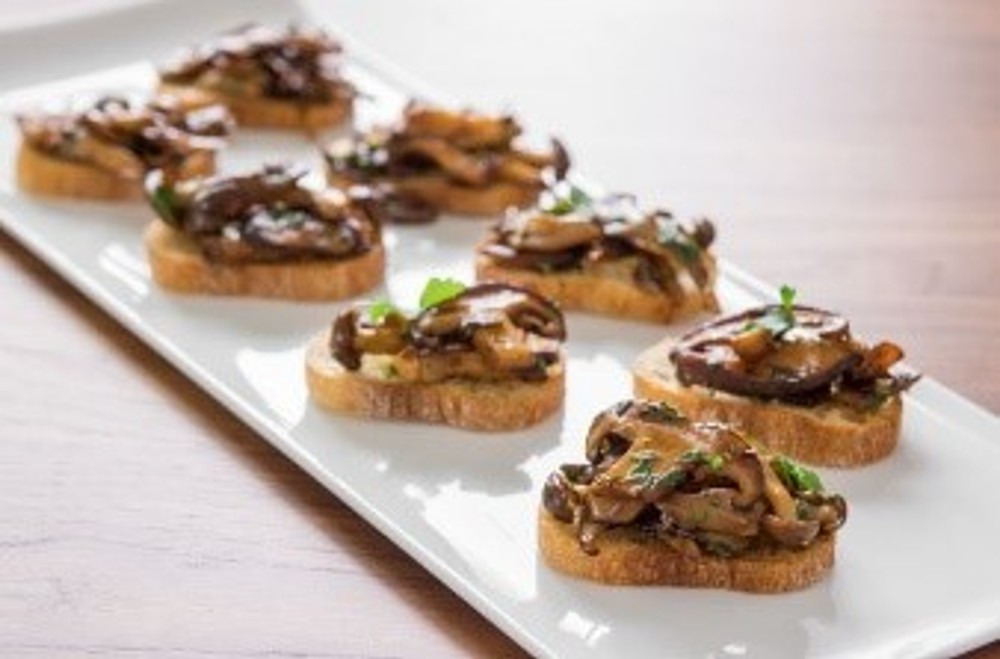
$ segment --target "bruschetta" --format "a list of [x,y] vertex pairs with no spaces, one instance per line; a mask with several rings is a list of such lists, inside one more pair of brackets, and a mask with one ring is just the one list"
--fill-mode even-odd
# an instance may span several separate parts
[[476,267],[478,279],[504,281],[524,286],[554,299],[565,309],[587,311],[623,318],[667,323],[697,313],[717,311],[715,292],[716,262],[709,248],[715,237],[713,224],[705,218],[684,224],[666,210],[642,211],[632,195],[612,195],[596,199],[565,181],[542,194],[537,206],[521,210],[512,209],[490,231],[477,250]]
[[158,71],[162,90],[195,89],[207,94],[230,109],[241,126],[292,129],[315,132],[341,124],[351,116],[355,87],[341,75],[339,63],[341,48],[339,43],[320,30],[292,28],[281,30],[253,24],[218,36],[214,40],[184,51]]
[[787,458],[765,452],[742,433],[725,424],[693,422],[665,403],[630,399],[613,406],[596,417],[586,438],[586,463],[562,465],[545,481],[539,515],[539,544],[543,560],[556,570],[604,584],[659,585],[728,589],[758,593],[798,590],[823,579],[835,562],[836,532],[846,520],[847,507],[842,497],[825,492],[818,475]]
[[17,183],[21,189],[33,194],[103,200],[142,199],[144,177],[151,170],[160,169],[172,180],[211,175],[215,170],[216,151],[224,147],[233,124],[229,112],[201,94],[159,95],[144,104],[119,97],[103,97],[81,111],[24,113],[16,117],[22,138],[17,160]]
[[495,431],[520,429],[540,422],[560,408],[564,397],[565,361],[562,344],[566,337],[564,320],[556,305],[528,290],[499,283],[486,283],[467,288],[452,280],[431,279],[421,298],[421,311],[408,315],[385,301],[352,307],[337,316],[330,329],[316,336],[307,349],[306,364],[307,382],[315,400],[329,409],[361,417],[439,423],[468,429]]
[[300,182],[305,171],[283,166],[268,166],[251,174],[190,180],[175,184],[165,181],[159,171],[151,174],[147,182],[149,203],[157,216],[145,233],[145,242],[154,281],[168,290],[181,293],[252,296],[305,300],[336,300],[356,296],[377,286],[383,279],[384,255],[377,205],[368,200],[356,200],[332,188],[311,189]]
[[488,115],[465,110],[459,111],[413,102],[408,105],[397,125],[376,128],[333,142],[324,150],[331,184],[346,188],[354,185],[379,183],[392,185],[402,193],[412,195],[441,212],[477,216],[496,216],[511,207],[524,207],[533,204],[549,180],[562,179],[569,166],[568,155],[557,139],[546,152],[531,151],[515,143],[522,130],[513,117]]
[[886,341],[871,346],[853,336],[848,321],[841,315],[821,309],[794,304],[794,290],[784,286],[780,304],[765,305],[710,321],[677,339],[668,339],[640,354],[633,368],[635,395],[668,402],[694,418],[735,424],[770,448],[811,464],[838,467],[855,467],[883,459],[895,449],[899,439],[903,404],[902,395],[920,376],[896,364],[904,357],[901,347]]

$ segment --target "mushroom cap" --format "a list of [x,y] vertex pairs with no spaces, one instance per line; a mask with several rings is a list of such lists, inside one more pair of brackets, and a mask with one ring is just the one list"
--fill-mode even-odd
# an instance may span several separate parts
[[679,378],[686,386],[699,385],[740,395],[768,398],[789,398],[806,395],[829,386],[840,377],[861,363],[864,348],[852,340],[848,322],[841,316],[828,311],[806,306],[794,306],[790,311],[795,322],[777,336],[773,331],[763,349],[754,349],[752,354],[739,352],[738,338],[765,326],[768,317],[784,311],[780,306],[768,305],[716,320],[701,326],[683,336],[671,351],[670,358],[676,366]]

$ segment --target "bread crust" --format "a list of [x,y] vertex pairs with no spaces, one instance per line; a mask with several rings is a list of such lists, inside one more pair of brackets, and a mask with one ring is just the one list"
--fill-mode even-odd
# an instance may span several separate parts
[[251,98],[231,95],[193,85],[182,85],[160,82],[159,92],[166,94],[182,94],[193,90],[228,108],[239,126],[244,127],[271,128],[301,130],[311,133],[334,127],[346,121],[352,113],[353,103],[351,99],[336,98],[328,103],[303,103],[263,97]]
[[625,528],[609,528],[597,537],[595,545],[599,553],[592,557],[581,550],[573,526],[558,520],[541,507],[538,522],[539,545],[542,556],[548,565],[564,573],[602,583],[620,585],[661,585],[738,590],[753,593],[777,593],[802,589],[821,580],[833,567],[835,560],[835,535],[822,536],[809,546],[801,550],[779,549],[755,551],[728,558],[707,555],[687,556],[659,541],[644,538],[633,530]]
[[713,390],[700,386],[685,386],[678,380],[675,367],[668,357],[674,341],[667,339],[640,354],[633,367],[634,393],[636,397],[665,401],[696,420],[715,420],[735,425],[772,451],[782,453],[806,463],[830,467],[858,467],[886,458],[898,444],[902,412],[902,399],[897,394],[882,405],[878,410],[863,416],[827,405],[817,408],[790,405],[779,401],[765,401]]
[[[501,181],[489,185],[476,187],[453,184],[444,176],[431,174],[418,176],[396,177],[380,177],[379,182],[389,183],[405,194],[410,194],[445,213],[481,217],[494,217],[502,214],[510,207],[524,208],[535,203],[540,192],[538,188]],[[328,171],[328,180],[331,185],[343,189],[347,189],[357,184],[352,178]]]
[[377,286],[383,279],[385,258],[383,246],[379,245],[360,255],[347,259],[268,264],[229,265],[212,263],[204,258],[194,241],[157,219],[147,228],[144,238],[153,278],[160,286],[176,292],[222,295],[237,295],[298,300],[338,300],[356,296]]
[[[142,179],[123,178],[101,168],[84,163],[53,157],[22,141],[17,158],[17,183],[20,189],[32,194],[96,200],[138,200],[144,196]],[[182,179],[210,175],[215,172],[215,153],[210,151],[197,151],[190,155],[180,167],[179,174]]]
[[[563,309],[585,311],[617,317],[665,323],[706,311],[717,311],[718,305],[712,286],[704,293],[687,295],[681,299],[642,290],[630,282],[579,272],[541,273],[525,269],[505,267],[489,256],[479,253],[475,265],[477,280],[482,281],[499,281],[519,285],[530,289],[559,303]],[[711,278],[714,283],[714,271]]]
[[314,399],[324,407],[339,412],[369,418],[439,423],[477,431],[510,431],[534,425],[556,412],[562,405],[564,396],[565,364],[561,356],[558,371],[542,382],[507,381],[492,383],[460,379],[433,383],[420,383],[375,379],[347,371],[329,353],[330,330],[315,336],[308,345],[306,355],[306,376],[309,389]]

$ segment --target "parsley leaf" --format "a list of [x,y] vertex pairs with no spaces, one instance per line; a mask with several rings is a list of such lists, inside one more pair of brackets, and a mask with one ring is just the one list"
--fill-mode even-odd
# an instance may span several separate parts
[[372,303],[368,310],[368,318],[371,323],[376,324],[380,323],[385,317],[392,313],[399,313],[399,309],[388,300],[383,298]]
[[663,474],[657,478],[654,484],[654,488],[659,490],[676,488],[684,482],[688,474],[683,469],[673,469]]
[[771,461],[771,466],[782,481],[794,491],[799,492],[823,492],[823,485],[819,476],[813,471],[784,456],[775,456]]
[[780,306],[771,306],[765,314],[745,327],[744,331],[760,328],[767,330],[775,339],[779,338],[795,326],[796,322],[794,311],[794,302],[796,295],[796,290],[788,285],[782,285],[779,291]]
[[796,296],[796,289],[786,284],[785,284],[780,287],[779,292],[780,299],[783,312],[791,316],[793,312],[794,301]]
[[688,451],[681,456],[682,461],[693,464],[700,463],[705,464],[712,472],[719,472],[724,468],[726,461],[723,455],[698,449],[694,449]]
[[658,460],[657,454],[651,451],[642,451],[631,456],[632,464],[627,474],[626,478],[629,482],[634,483],[643,487],[649,487],[651,483],[655,480],[654,466]]
[[650,423],[671,424],[684,420],[685,418],[681,412],[667,403],[662,401],[658,401],[639,408],[639,415],[642,420]]
[[577,186],[569,184],[567,191],[562,194],[553,192],[554,200],[551,206],[546,211],[554,215],[566,215],[591,204],[593,200],[587,193]]
[[626,481],[644,490],[653,490],[672,489],[682,484],[687,477],[685,469],[672,469],[662,473],[657,472],[654,468],[660,458],[654,451],[642,451],[631,456],[632,464],[626,476]]
[[463,283],[453,279],[447,278],[431,278],[426,285],[420,297],[419,303],[421,310],[425,310],[431,307],[436,306],[457,296],[467,288]]
[[664,222],[661,222],[658,237],[660,244],[670,248],[687,264],[691,264],[697,262],[700,256],[701,250],[691,236],[686,233],[672,220],[668,220]]
[[159,217],[171,225],[175,225],[178,221],[177,212],[178,207],[177,196],[173,188],[163,184],[160,184],[151,191],[148,196],[150,202]]

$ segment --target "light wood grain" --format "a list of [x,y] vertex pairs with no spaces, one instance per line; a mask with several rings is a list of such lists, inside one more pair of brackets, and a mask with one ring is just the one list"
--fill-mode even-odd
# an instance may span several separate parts
[[[723,255],[771,282],[792,282],[812,301],[846,311],[865,335],[895,338],[908,349],[912,363],[994,411],[1000,410],[1000,7],[994,2],[756,2],[475,3],[431,0],[421,3],[343,3],[331,17],[410,69],[463,99],[485,104],[510,103],[541,127],[557,127],[572,145],[582,167],[600,181],[719,219]],[[0,656],[210,656],[335,657],[522,656],[518,647],[260,439],[6,237],[0,237],[0,616]],[[996,645],[975,656],[1000,656]]]

